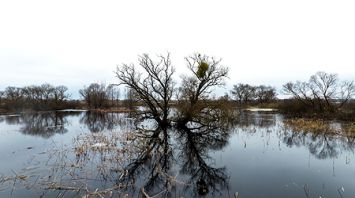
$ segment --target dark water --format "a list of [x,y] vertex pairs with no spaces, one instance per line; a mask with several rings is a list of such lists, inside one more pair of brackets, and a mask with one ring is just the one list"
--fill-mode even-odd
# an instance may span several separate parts
[[[164,189],[168,189],[170,197],[194,197],[198,196],[217,197],[234,197],[235,191],[242,197],[355,197],[355,136],[350,134],[344,135],[293,131],[284,127],[283,117],[276,113],[243,112],[228,130],[223,132],[217,129],[209,129],[205,131],[166,131],[167,136],[160,135],[164,132],[151,131],[151,139],[130,143],[138,147],[135,154],[129,156],[129,163],[122,164],[129,173],[122,177],[114,173],[103,173],[97,170],[98,165],[103,162],[94,157],[85,160],[86,170],[91,170],[95,180],[87,182],[93,188],[103,189],[109,187],[116,182],[134,182],[133,186],[121,190],[114,196],[142,197],[142,186],[150,196],[160,192],[158,197],[164,195]],[[0,116],[0,176],[28,175],[28,179],[4,182],[0,187],[0,197],[53,197],[60,196],[69,197],[83,194],[67,193],[63,195],[61,190],[48,190],[40,185],[40,181],[49,180],[55,180],[64,183],[68,177],[63,176],[62,180],[58,179],[58,169],[54,169],[48,161],[53,161],[54,157],[48,154],[51,149],[72,148],[74,138],[79,135],[118,132],[126,132],[132,130],[132,122],[125,114],[111,113],[76,112],[65,111],[5,116]],[[69,157],[64,155],[55,160],[60,161],[66,159],[79,163],[74,155]],[[167,182],[167,175],[176,176],[176,182]],[[341,127],[341,123],[331,123],[336,127]],[[81,178],[83,172],[79,171],[75,172]],[[52,173],[57,177],[47,178]],[[149,149],[149,154],[145,153]]]

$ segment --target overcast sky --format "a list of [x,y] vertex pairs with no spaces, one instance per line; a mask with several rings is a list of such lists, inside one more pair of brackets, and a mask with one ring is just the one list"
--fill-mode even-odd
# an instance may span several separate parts
[[8,1],[0,0],[0,90],[9,85],[22,86],[47,82],[56,85],[62,84],[69,87],[75,97],[79,88],[92,82],[112,83],[117,82],[113,73],[117,64],[135,62],[140,53],[158,54],[171,53],[174,65],[180,75],[186,68],[183,58],[188,55],[197,52],[223,58],[222,63],[231,68],[227,87],[239,82],[254,84],[267,84],[280,88],[284,82],[298,80],[306,80],[312,74],[318,71],[338,73],[341,79],[355,80],[355,1],[299,0],[292,1],[280,0],[207,1],[183,0],[172,1],[168,0],[154,0],[90,1],[62,0],[58,1],[14,0]]

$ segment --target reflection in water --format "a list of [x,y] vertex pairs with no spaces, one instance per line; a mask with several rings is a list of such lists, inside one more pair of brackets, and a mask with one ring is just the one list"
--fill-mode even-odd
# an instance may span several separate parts
[[343,143],[341,139],[338,139],[326,134],[313,134],[309,133],[289,132],[285,132],[283,138],[284,143],[286,144],[290,147],[295,146],[304,146],[308,148],[309,152],[313,155],[318,159],[333,158],[337,157],[343,148],[341,148],[344,142]]
[[11,116],[6,116],[5,119],[6,124],[11,125],[17,125],[21,123],[21,117],[18,115],[9,115]]
[[146,137],[135,139],[132,143],[138,150],[133,155],[131,160],[129,164],[124,168],[127,172],[126,176],[122,178],[122,182],[128,183],[132,181],[143,180],[144,186],[147,190],[157,189],[160,190],[167,189],[168,185],[172,185],[168,179],[170,176],[169,171],[172,165],[172,161],[173,151],[170,146],[170,139],[167,130],[160,130],[158,129],[153,131],[145,132]]
[[67,132],[66,126],[68,122],[68,121],[65,116],[72,115],[73,115],[73,113],[63,112],[48,112],[44,113],[41,113],[25,114],[21,116],[20,123],[23,124],[23,125],[20,130],[23,134],[35,136],[40,136],[44,138],[49,138],[56,134],[63,134]]
[[20,125],[19,130],[22,134],[35,136],[39,136],[45,138],[49,138],[56,134],[63,134],[67,132],[66,126],[68,123],[67,116],[72,115],[78,115],[81,113],[79,112],[52,111],[54,112],[51,112],[25,113],[20,115],[12,115],[0,117],[0,118],[4,120],[7,125]]
[[234,123],[233,124],[235,128],[257,127],[260,128],[270,128],[276,126],[276,117],[277,115],[273,113],[261,113],[245,111],[242,111],[236,118]]
[[192,192],[197,192],[201,195],[207,194],[210,190],[210,188],[212,192],[218,192],[227,187],[228,186],[227,179],[228,178],[225,167],[214,167],[212,158],[208,155],[211,150],[219,150],[226,146],[230,135],[226,132],[214,130],[207,130],[193,131],[186,129],[178,134],[180,134],[178,139],[179,143],[176,145],[179,145],[181,151],[178,156],[178,160],[182,163],[180,172],[184,174],[189,175],[188,183],[194,184]]
[[354,151],[355,149],[355,131],[353,131],[354,128],[349,124],[341,124],[337,126],[333,123],[325,121],[296,119],[294,120],[284,120],[285,125],[285,129],[280,138],[281,138],[286,145],[290,147],[295,146],[303,146],[307,148],[312,155],[319,159],[334,158],[338,157],[342,152],[343,150]]
[[97,112],[87,111],[84,116],[80,119],[80,123],[83,124],[84,124],[88,127],[91,132],[98,132],[103,131],[106,125],[108,119],[107,118],[107,114],[105,113],[101,113]]
[[147,190],[148,194],[164,193],[167,196],[172,195],[179,190],[178,186],[183,186],[184,190],[183,194],[188,194],[197,196],[193,194],[205,195],[209,193],[213,194],[216,192],[220,192],[228,186],[228,178],[225,167],[214,167],[212,158],[208,154],[213,150],[219,150],[226,146],[228,142],[229,136],[228,132],[217,130],[209,130],[209,127],[201,127],[192,129],[186,128],[175,131],[172,129],[160,129],[139,131],[139,138],[135,139],[132,143],[138,150],[130,162],[124,169],[127,170],[127,175],[121,179],[127,183],[134,181],[143,184],[143,189]]
[[105,130],[111,130],[117,127],[118,126],[122,126],[129,125],[129,124],[123,115],[124,114],[114,113],[109,113],[93,111],[86,111],[84,115],[80,120],[80,124],[85,124],[91,132],[95,133],[104,131]]
[[80,123],[86,126],[92,132],[100,132],[106,130],[112,130],[118,127],[132,127],[132,121],[126,118],[124,114],[116,113],[108,113],[88,111],[87,112],[75,111],[52,111],[50,112],[26,113],[20,115],[0,116],[0,122],[4,121],[8,125],[17,125],[21,126],[19,130],[22,133],[27,135],[40,136],[44,138],[49,138],[56,134],[63,134],[67,132],[68,119],[66,118],[69,116],[77,116],[81,115]]
[[289,147],[306,147],[309,151],[309,153],[319,159],[337,158],[344,151],[355,151],[355,126],[350,123],[338,123],[329,121],[313,120],[295,119],[291,120],[287,119],[283,119],[280,115],[276,114],[258,113],[245,113],[241,112],[237,118],[235,124],[233,122],[234,130],[241,133],[252,134],[258,134],[266,140],[266,145],[268,145],[268,139],[270,139],[270,133],[275,131],[279,139]]
[[[44,171],[40,172],[39,181],[33,181],[38,177],[31,177],[25,182],[49,185],[38,189],[74,189],[81,193],[102,192],[102,196],[110,196],[110,189],[115,189],[114,195],[134,197],[142,197],[141,192],[151,196],[160,194],[156,197],[195,197],[199,196],[220,197],[239,192],[247,197],[258,197],[265,192],[270,198],[270,191],[275,191],[275,197],[299,197],[304,195],[302,189],[298,195],[289,182],[294,180],[300,187],[308,183],[315,195],[325,195],[330,192],[336,192],[343,184],[347,190],[352,183],[345,174],[339,174],[344,180],[340,182],[327,174],[327,165],[333,161],[333,172],[335,165],[338,170],[351,171],[353,158],[352,154],[355,150],[355,136],[354,125],[342,123],[326,122],[321,123],[304,121],[290,122],[286,120],[279,114],[241,112],[233,123],[215,122],[199,122],[189,123],[187,127],[172,129],[134,130],[133,121],[123,114],[111,113],[85,112],[80,114],[80,124],[86,126],[92,133],[85,132],[74,138],[74,142],[68,143],[69,147],[58,153],[55,148],[53,152],[48,151],[48,157],[44,157]],[[7,124],[14,123],[19,123],[21,133],[45,137],[63,133],[73,140],[65,126],[72,121],[69,113],[53,112],[37,114],[27,114],[17,117],[3,117]],[[312,167],[304,167],[303,160],[312,155],[317,159]],[[329,182],[325,188],[319,187],[323,181]],[[289,186],[280,188],[280,184]],[[248,141],[248,148],[244,142]],[[278,174],[281,170],[285,174]],[[307,174],[312,175],[311,180]]]

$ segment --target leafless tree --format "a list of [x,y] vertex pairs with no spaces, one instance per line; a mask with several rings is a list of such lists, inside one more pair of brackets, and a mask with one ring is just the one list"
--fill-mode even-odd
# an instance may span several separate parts
[[314,102],[313,100],[311,91],[308,84],[309,83],[297,81],[296,83],[290,82],[289,82],[284,85],[283,86],[283,93],[287,95],[291,95],[302,103],[307,106],[314,106]]
[[269,102],[275,99],[276,97],[276,92],[275,88],[274,88],[270,86],[260,85],[256,87],[255,88],[255,96],[258,102],[261,103]]
[[[173,80],[174,69],[171,65],[170,55],[164,56],[158,56],[158,62],[151,59],[149,55],[144,54],[138,58],[139,68],[132,64],[124,64],[117,67],[116,75],[121,82],[118,84],[125,85],[133,93],[138,101],[146,106],[142,114],[141,118],[150,118],[156,120],[160,126],[170,126],[172,118],[176,118],[176,120],[181,126],[192,120],[195,115],[208,107],[204,103],[208,99],[213,87],[224,85],[224,79],[228,73],[228,68],[220,65],[220,60],[205,55],[195,54],[185,58],[189,70],[192,74],[183,76],[181,85],[176,93],[175,84]],[[174,95],[178,101],[177,112],[176,116],[169,117],[169,113],[171,108],[171,100]]]
[[170,103],[174,90],[174,82],[172,77],[175,71],[175,70],[171,63],[170,54],[163,56],[162,55],[158,56],[157,61],[153,60],[148,54],[144,54],[138,57],[139,69],[133,64],[123,64],[117,67],[116,76],[120,81],[119,85],[124,85],[129,88],[139,101],[141,101],[147,107],[143,114],[143,118],[150,118],[156,120],[159,125],[165,127],[171,124],[168,119],[170,108],[169,101]]
[[93,83],[83,89],[79,90],[79,92],[86,102],[90,109],[91,108],[102,108],[106,106],[107,99],[108,97],[106,91],[105,85],[96,83]]
[[126,88],[125,91],[125,96],[124,105],[130,109],[131,111],[135,109],[135,105],[137,102],[137,100],[134,95],[135,95],[133,90],[132,89]]
[[110,105],[113,106],[116,104],[117,107],[118,103],[118,102],[120,98],[120,91],[118,87],[114,84],[111,84],[106,87],[106,92],[107,96],[111,103]]
[[10,86],[5,89],[5,95],[7,100],[15,101],[20,99],[24,96],[23,95],[21,88],[15,87]]
[[192,76],[184,76],[183,79],[184,82],[188,83],[189,86],[187,86],[183,83],[182,87],[181,87],[183,91],[188,91],[181,95],[187,97],[190,101],[192,105],[198,101],[199,99],[203,99],[208,97],[211,92],[213,87],[218,86],[224,85],[224,81],[228,74],[228,68],[220,65],[221,59],[215,59],[214,57],[210,57],[206,55],[195,54],[185,58],[187,65],[188,69],[192,72]]
[[193,117],[200,112],[206,107],[202,104],[204,100],[208,99],[213,87],[224,85],[224,81],[228,74],[228,68],[221,65],[221,59],[216,59],[207,55],[193,54],[193,55],[185,58],[187,66],[190,71],[192,75],[187,75],[183,76],[181,87],[179,89],[178,97],[181,116],[179,119],[179,123],[183,125],[192,120]]
[[232,88],[231,93],[234,97],[237,102],[238,100],[239,105],[242,105],[243,97],[244,94],[243,93],[242,85],[241,87],[240,84],[235,84],[237,85],[233,85],[233,90]]
[[340,87],[339,91],[337,95],[337,99],[341,101],[339,105],[338,104],[338,108],[342,108],[347,102],[355,96],[355,85],[353,81],[343,81]]
[[251,102],[255,97],[256,88],[255,87],[248,84],[244,84],[240,83],[235,85],[234,85],[232,90],[231,92],[233,96],[234,94],[234,98],[238,101],[240,105],[243,103],[245,104]]
[[308,82],[302,82],[298,81],[295,83],[291,82],[287,83],[283,86],[284,93],[292,96],[299,101],[305,105],[311,107],[320,111],[335,111],[342,107],[346,103],[354,96],[355,90],[354,81],[345,81],[339,82],[337,74],[328,74],[324,72],[317,72],[316,74],[311,76]]
[[5,94],[5,92],[4,91],[0,91],[0,107],[2,104],[2,102],[4,98]]
[[64,86],[59,86],[55,87],[49,84],[44,84],[38,86],[34,85],[22,87],[10,87],[12,86],[6,88],[4,93],[5,97],[4,97],[7,102],[5,107],[10,110],[21,110],[25,109],[40,110],[48,110],[61,109],[66,107],[70,103],[66,103],[70,96],[66,93],[68,88]]
[[231,92],[234,97],[236,101],[238,101],[239,105],[246,104],[251,102],[256,101],[260,103],[270,102],[270,101],[275,99],[276,97],[276,91],[274,87],[264,85],[254,86],[247,84],[237,83],[239,84],[234,85],[232,90],[231,91]]
[[40,87],[40,91],[41,90],[43,99],[47,102],[48,101],[52,98],[54,98],[54,92],[55,88],[51,85],[47,83],[46,84],[42,84]]
[[66,93],[68,90],[69,89],[65,86],[62,85],[60,86],[55,87],[53,93],[54,91],[53,96],[55,101],[57,101],[61,102],[67,99],[69,99],[70,95]]
[[[333,109],[333,105],[332,105],[330,100],[334,99],[336,94],[337,94],[338,83],[338,79],[337,74],[328,74],[324,72],[317,72],[316,74],[311,76],[309,82],[309,86],[312,92],[313,96],[313,98],[316,98],[318,102],[320,107],[323,108],[323,105],[327,110],[331,110]],[[324,101],[324,105],[320,104]]]

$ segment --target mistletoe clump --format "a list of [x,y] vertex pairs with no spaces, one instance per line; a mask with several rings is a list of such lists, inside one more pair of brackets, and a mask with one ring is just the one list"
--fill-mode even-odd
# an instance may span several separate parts
[[197,73],[196,73],[198,78],[202,78],[206,75],[207,69],[208,71],[209,66],[206,62],[201,62],[198,67]]

